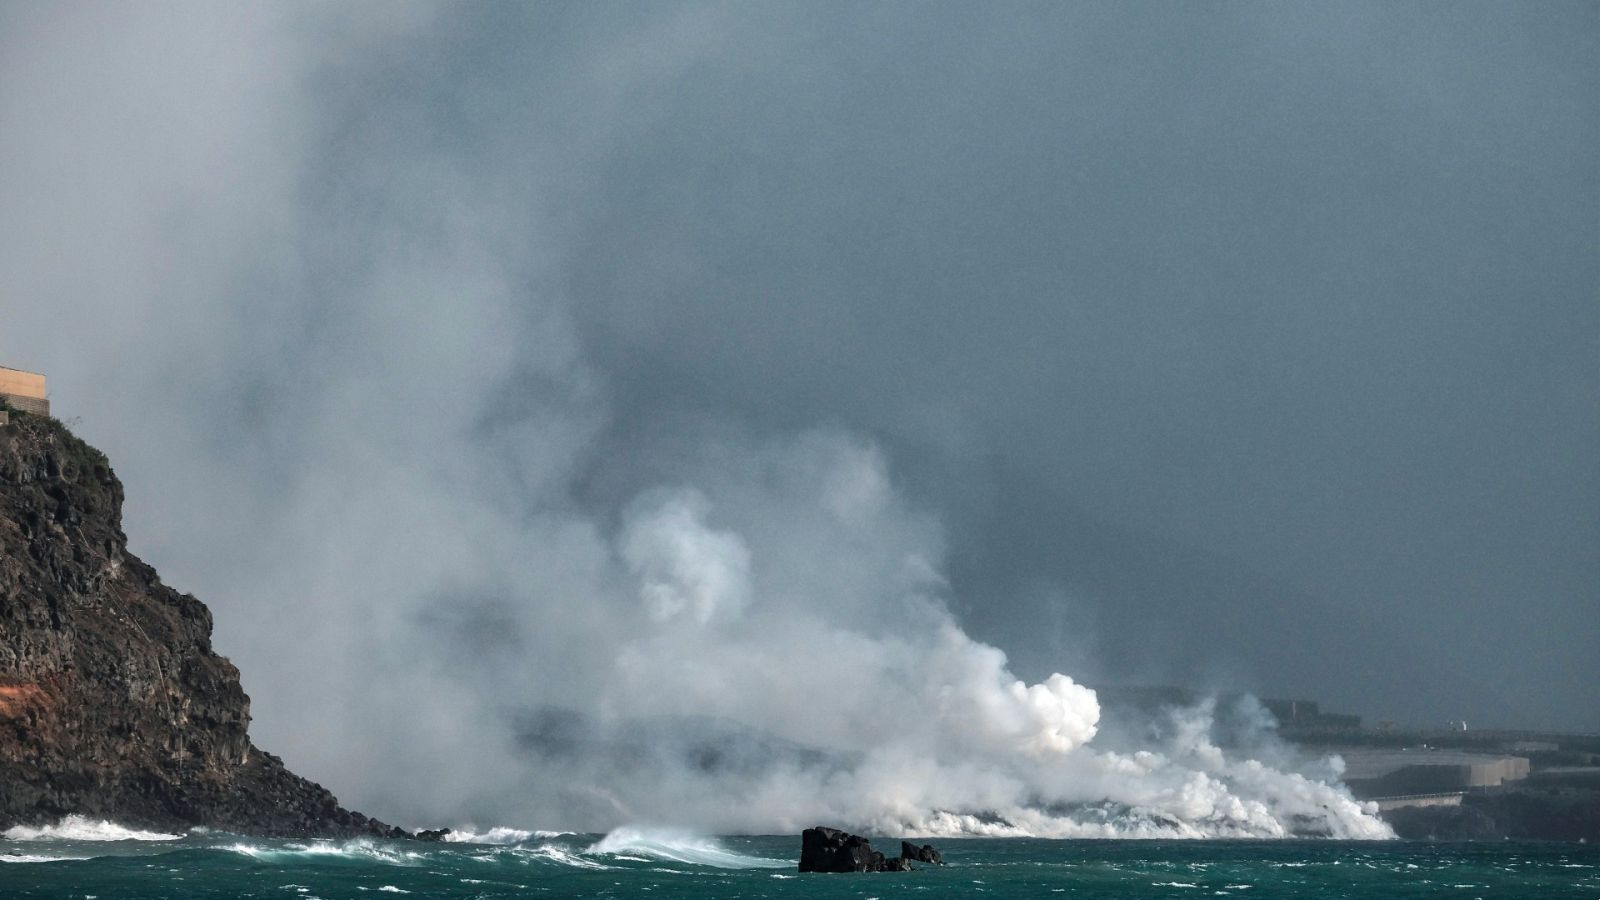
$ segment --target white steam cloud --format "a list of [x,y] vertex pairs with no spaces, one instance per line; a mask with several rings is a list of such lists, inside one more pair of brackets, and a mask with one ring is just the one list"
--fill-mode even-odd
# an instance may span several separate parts
[[[556,54],[561,73],[512,87],[542,102],[473,143],[413,139],[428,100],[360,117],[425,26],[449,29],[423,9],[401,22],[388,5],[357,11],[146,7],[24,8],[6,13],[0,83],[0,269],[14,273],[4,295],[7,361],[48,370],[58,410],[109,451],[129,487],[128,533],[170,581],[215,608],[219,646],[239,663],[255,703],[257,740],[364,811],[402,821],[602,830],[637,821],[721,831],[778,832],[822,821],[894,833],[967,834],[1385,837],[1388,830],[1337,786],[1258,753],[1225,753],[1209,740],[1209,710],[1191,711],[1147,747],[1105,744],[1096,693],[1060,673],[1030,685],[1010,673],[1004,652],[968,637],[947,602],[939,524],[894,487],[888,462],[869,437],[831,428],[770,436],[712,418],[641,435],[618,415],[603,369],[585,354],[558,274],[564,240],[559,201],[595,184],[582,162],[624,128],[628,91],[709,53],[725,24],[702,8],[658,17]],[[449,103],[466,109],[501,90],[469,77]],[[142,110],[142,116],[79,115],[80,110]]]
[[684,615],[703,626],[716,617],[735,618],[748,600],[749,551],[737,535],[714,531],[703,524],[709,503],[698,491],[689,490],[667,497],[631,518],[622,539],[622,554],[634,574],[641,579],[640,596],[651,618],[662,623]]

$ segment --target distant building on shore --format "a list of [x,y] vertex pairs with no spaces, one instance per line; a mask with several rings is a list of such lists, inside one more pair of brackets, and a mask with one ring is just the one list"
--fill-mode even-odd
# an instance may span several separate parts
[[1391,749],[1352,747],[1337,750],[1345,764],[1344,781],[1358,799],[1379,799],[1430,795],[1492,788],[1528,778],[1531,772],[1530,761],[1526,757],[1424,748]]
[[46,380],[44,375],[4,367],[0,367],[0,398],[16,410],[42,415],[49,415],[50,410],[46,387]]

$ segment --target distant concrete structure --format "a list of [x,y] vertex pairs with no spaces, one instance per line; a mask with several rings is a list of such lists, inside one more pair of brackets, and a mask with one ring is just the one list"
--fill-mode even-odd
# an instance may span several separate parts
[[1526,757],[1492,755],[1433,749],[1376,750],[1364,749],[1339,750],[1346,765],[1344,780],[1356,797],[1364,799],[1393,798],[1430,794],[1439,794],[1491,787],[1527,778],[1530,772],[1530,763]]
[[1556,766],[1545,768],[1532,773],[1529,778],[1530,783],[1542,786],[1596,790],[1600,790],[1600,766]]
[[0,397],[16,410],[42,415],[49,415],[50,410],[46,387],[46,380],[44,375],[4,367],[0,367]]
[[1444,806],[1461,806],[1465,792],[1447,792],[1442,793],[1410,795],[1375,798],[1374,800],[1380,812],[1406,808]]

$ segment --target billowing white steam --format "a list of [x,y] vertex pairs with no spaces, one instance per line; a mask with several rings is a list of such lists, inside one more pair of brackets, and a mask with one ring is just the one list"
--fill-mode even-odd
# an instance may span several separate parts
[[[1097,836],[1281,836],[1309,832],[1345,837],[1383,837],[1389,831],[1342,790],[1245,756],[1232,759],[1210,741],[1210,708],[1175,712],[1160,746],[1120,753],[1094,746],[1101,711],[1094,692],[1060,673],[1030,685],[1010,675],[1003,652],[967,637],[940,598],[938,530],[905,506],[889,486],[880,452],[847,434],[815,432],[787,444],[719,446],[715,464],[689,466],[685,476],[703,479],[696,487],[652,491],[633,504],[616,540],[634,586],[634,621],[648,624],[614,645],[614,666],[596,701],[604,719],[620,727],[596,732],[602,741],[628,746],[630,722],[654,722],[689,749],[650,755],[646,775],[620,773],[592,759],[540,758],[614,799],[616,815],[723,829],[763,831],[836,820],[888,832]],[[735,728],[782,741],[778,751],[761,743],[752,767],[722,760],[752,739]],[[695,753],[717,756],[708,766]]]
[[[869,438],[836,429],[752,437],[727,417],[633,429],[617,419],[602,363],[588,359],[564,295],[565,199],[604,182],[590,165],[641,110],[619,110],[637,85],[659,82],[716,42],[718,6],[646,18],[612,44],[570,48],[547,83],[464,77],[460,89],[489,95],[451,99],[442,80],[412,109],[368,113],[369,105],[406,103],[384,66],[429,55],[386,45],[428,31],[428,9],[397,19],[390,7],[234,7],[210,3],[179,17],[137,6],[30,9],[0,35],[6,166],[0,167],[0,265],[26,303],[6,310],[7,326],[51,375],[58,403],[110,452],[129,487],[129,536],[171,581],[214,606],[218,645],[238,662],[254,701],[256,739],[366,812],[417,824],[461,822],[602,831],[640,821],[719,831],[781,832],[817,822],[925,834],[1384,836],[1387,830],[1342,791],[1255,752],[1227,755],[1209,741],[1206,710],[1183,713],[1145,747],[1110,743],[1095,694],[1060,673],[1030,685],[1011,674],[1002,651],[969,638],[947,604],[941,529],[894,489],[886,460]],[[503,132],[457,137],[453,110],[488,105],[548,119],[507,119]],[[649,260],[617,259],[647,282]]]
[[703,520],[709,503],[696,491],[684,491],[661,499],[658,503],[633,519],[623,537],[621,551],[631,570],[643,580],[639,594],[651,619],[662,623],[684,614],[699,624],[706,624],[715,616],[736,617],[748,598],[749,555],[742,541],[735,535],[718,532],[706,527]]

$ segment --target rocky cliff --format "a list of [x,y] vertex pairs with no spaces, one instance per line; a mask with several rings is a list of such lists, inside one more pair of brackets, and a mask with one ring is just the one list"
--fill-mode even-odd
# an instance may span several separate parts
[[248,737],[249,703],[235,667],[211,647],[212,614],[199,599],[164,586],[153,569],[128,552],[121,526],[122,489],[105,456],[49,417],[12,412],[9,425],[0,426],[0,827],[49,822],[74,813],[145,827],[176,829],[201,825],[254,834],[309,835],[390,834],[389,826],[341,808],[329,791],[288,771],[279,759],[254,747]]

